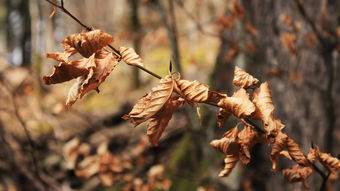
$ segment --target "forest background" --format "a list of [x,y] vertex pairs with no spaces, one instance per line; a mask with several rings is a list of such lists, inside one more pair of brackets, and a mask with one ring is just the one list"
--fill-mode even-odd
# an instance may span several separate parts
[[[0,0],[0,145],[0,190],[120,190],[129,188],[119,182],[109,186],[103,186],[96,176],[86,179],[79,177],[72,167],[78,160],[73,159],[75,151],[68,151],[66,145],[84,143],[94,155],[97,148],[106,143],[113,154],[119,156],[134,154],[130,175],[122,178],[129,179],[141,188],[152,184],[156,172],[162,182],[161,190],[302,190],[301,184],[287,184],[280,172],[271,172],[271,162],[268,156],[270,148],[264,145],[256,145],[252,151],[252,161],[247,165],[238,165],[229,177],[220,179],[217,175],[223,166],[223,157],[209,145],[210,141],[220,137],[223,132],[239,123],[236,119],[228,121],[222,128],[217,128],[216,119],[217,108],[201,104],[202,123],[197,119],[196,112],[187,105],[183,107],[176,113],[162,137],[158,147],[153,147],[145,141],[145,124],[133,128],[120,117],[130,111],[134,102],[151,89],[159,81],[136,69],[123,64],[101,85],[99,94],[94,91],[85,96],[68,110],[64,106],[68,90],[72,82],[50,86],[44,85],[41,76],[50,74],[55,62],[45,56],[49,52],[62,51],[60,43],[67,35],[80,32],[84,29],[60,10],[50,17],[54,7],[45,0]],[[170,59],[174,64],[174,69],[188,80],[196,80],[208,84],[212,90],[231,94],[235,89],[231,84],[235,65],[242,68],[261,81],[268,81],[271,87],[276,116],[286,125],[285,132],[299,144],[304,153],[308,152],[312,142],[326,152],[336,156],[340,153],[340,103],[337,99],[340,95],[340,56],[340,2],[335,0],[243,0],[237,1],[181,0],[66,0],[63,5],[84,23],[113,35],[115,47],[126,46],[133,47],[143,59],[145,67],[162,76],[167,75]],[[321,184],[320,176],[314,173],[309,180],[311,190],[318,190]],[[339,184],[336,180],[330,180],[329,190],[339,190]],[[282,159],[279,163],[280,169],[290,166],[290,161]],[[231,14],[236,9],[237,17]]]

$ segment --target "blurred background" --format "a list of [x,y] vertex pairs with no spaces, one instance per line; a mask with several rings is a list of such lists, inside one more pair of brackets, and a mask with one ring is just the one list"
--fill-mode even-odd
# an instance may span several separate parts
[[[236,119],[232,119],[218,130],[216,122],[216,108],[200,104],[203,122],[198,122],[194,107],[184,106],[174,115],[161,139],[158,147],[152,147],[145,139],[146,123],[134,128],[120,117],[129,112],[136,100],[147,93],[159,81],[146,74],[121,62],[101,86],[99,94],[93,91],[77,102],[70,110],[66,110],[64,105],[71,82],[49,86],[44,85],[41,76],[50,74],[56,62],[45,57],[46,53],[62,51],[60,43],[66,36],[84,30],[76,22],[58,10],[54,16],[49,17],[55,8],[45,0],[0,0],[0,180],[0,190],[142,190],[192,190],[203,191],[226,190],[303,190],[301,183],[291,184],[284,180],[280,170],[294,164],[284,159],[279,160],[279,172],[271,172],[270,149],[267,145],[256,145],[252,151],[252,161],[247,165],[239,164],[227,178],[218,178],[218,173],[223,167],[223,156],[209,145],[210,141],[220,137],[237,123]],[[142,56],[146,68],[160,75],[166,75],[169,61],[173,61],[175,68],[183,78],[209,84],[211,89],[231,95],[235,89],[232,84],[234,66],[239,66],[263,82],[268,81],[272,90],[276,117],[286,125],[285,132],[300,145],[305,154],[313,143],[324,151],[336,156],[340,153],[340,79],[340,1],[334,0],[134,0],[64,0],[65,7],[85,24],[106,31],[115,37],[114,47],[127,46],[132,47]],[[322,180],[316,172],[309,180],[311,190],[319,190]],[[329,190],[339,190],[339,179],[330,180]],[[110,163],[113,176],[107,168],[98,168],[97,164]]]

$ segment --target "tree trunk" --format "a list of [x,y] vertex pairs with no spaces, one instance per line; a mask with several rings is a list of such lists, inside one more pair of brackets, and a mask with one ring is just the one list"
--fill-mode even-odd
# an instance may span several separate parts
[[[131,28],[133,39],[133,48],[135,49],[136,53],[140,55],[141,53],[141,48],[142,34],[141,27],[138,14],[139,2],[139,0],[129,0],[129,3],[131,11]],[[139,69],[137,68],[133,68],[132,73],[133,71],[133,81],[132,79],[133,85],[133,89],[141,87],[140,86]]]

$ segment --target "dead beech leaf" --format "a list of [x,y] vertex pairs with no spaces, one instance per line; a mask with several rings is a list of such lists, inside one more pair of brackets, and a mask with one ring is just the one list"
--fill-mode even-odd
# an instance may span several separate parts
[[166,76],[160,80],[159,84],[155,87],[145,96],[138,100],[136,104],[134,106],[129,114],[122,117],[126,120],[131,119],[131,124],[135,127],[140,124],[153,117],[156,113],[160,111],[162,107],[166,104],[172,94],[174,87],[174,81],[172,77],[172,75],[168,75]]
[[258,32],[254,26],[252,24],[248,23],[247,23],[245,27],[245,29],[247,32],[248,33],[253,36],[255,36],[259,33]]
[[77,138],[74,138],[68,142],[63,146],[63,155],[66,161],[66,168],[69,169],[73,169],[76,167],[76,163],[79,156],[81,155],[86,156],[88,155],[90,151],[90,147],[88,144],[82,143],[81,143],[79,138],[75,137]]
[[201,102],[205,102],[208,100],[209,96],[209,86],[205,84],[203,84],[195,80],[196,81],[182,80],[176,80],[176,83],[178,88],[180,92],[176,92],[178,93],[189,102],[199,103]]
[[305,189],[307,189],[309,188],[307,180],[310,175],[312,174],[313,170],[309,167],[301,167],[298,165],[296,165],[290,168],[282,170],[283,175],[290,183],[297,182],[302,182],[304,186]]
[[307,159],[304,155],[300,149],[298,144],[292,139],[288,137],[287,142],[287,149],[292,159],[300,165],[307,166],[309,163]]
[[184,102],[184,99],[178,98],[170,98],[168,101],[158,113],[154,116],[152,118],[148,124],[147,134],[149,138],[149,142],[154,146],[157,146],[157,143],[166,127],[176,109]]
[[61,52],[51,53],[47,53],[46,56],[47,58],[51,58],[57,61],[61,62],[68,63],[68,58],[78,52],[77,51],[75,48],[71,47],[64,49],[64,52],[60,53]]
[[319,160],[322,164],[330,169],[334,172],[338,171],[340,168],[340,160],[327,153],[319,152],[321,151],[317,150],[316,153]]
[[227,177],[232,171],[236,165],[238,161],[239,160],[237,155],[230,154],[226,155],[226,156],[224,160],[225,165],[223,170],[220,172],[218,176],[221,177]]
[[248,164],[250,161],[251,156],[250,154],[250,150],[254,145],[258,143],[262,143],[266,142],[266,140],[265,136],[261,135],[259,135],[257,131],[248,126],[246,126],[238,133],[237,137],[237,141],[240,145],[241,150],[240,151],[240,159],[244,164]]
[[307,159],[310,163],[314,163],[316,159],[318,156],[318,150],[313,148],[310,148],[310,149],[307,155]]
[[236,127],[228,131],[224,134],[223,138],[211,141],[210,144],[213,147],[221,152],[222,152],[225,154],[233,154],[238,153],[239,149],[239,145],[236,141],[237,136],[238,132],[238,130]]
[[280,38],[281,42],[283,45],[289,52],[290,53],[294,55],[296,55],[298,52],[298,48],[297,50],[296,43],[297,39],[296,35],[292,33],[284,32],[285,33],[281,34]]
[[88,82],[82,84],[80,95],[80,99],[82,97],[88,92],[92,90],[97,90],[98,92],[98,88],[101,83],[105,81],[106,77],[111,73],[113,69],[117,66],[118,62],[112,52],[101,50],[103,51],[98,51],[95,55],[95,59],[94,59],[96,66],[93,70],[93,77],[89,78]]
[[234,72],[233,84],[236,86],[244,88],[247,88],[256,84],[260,81],[259,80],[255,78],[246,72],[242,69],[236,66]]
[[51,13],[48,17],[50,19],[55,16],[57,10],[56,7],[53,7],[53,11]]
[[226,97],[226,94],[222,94],[214,91],[208,91],[208,97],[207,102],[213,102],[218,101],[223,98]]
[[222,98],[218,104],[220,106],[227,110],[226,111],[231,113],[237,117],[240,118],[246,118],[250,116],[255,110],[255,106],[254,105],[249,99],[249,94],[245,91],[246,90],[242,88],[238,90],[238,91],[234,93],[232,97],[228,97]]
[[271,160],[273,164],[272,165],[272,170],[275,171],[277,170],[277,160],[280,156],[281,152],[285,149],[286,145],[287,145],[288,137],[287,135],[281,132],[279,132],[277,136],[275,138],[273,143],[272,144],[272,148],[270,156]]
[[61,83],[82,76],[86,76],[89,72],[90,69],[96,67],[94,60],[94,55],[93,55],[89,58],[85,58],[77,60],[70,62],[62,62],[57,66],[55,66],[54,70],[51,75],[47,76],[43,76],[43,79],[46,85]]
[[244,8],[242,4],[236,1],[232,1],[229,5],[229,8],[231,12],[231,15],[236,18],[243,19],[244,19],[245,15],[245,13]]
[[233,128],[224,133],[223,137],[234,139],[236,139],[238,134],[238,130],[237,126]]
[[[102,50],[104,51],[99,51],[95,54],[89,58],[85,58],[78,60],[73,61],[70,63],[76,63],[81,62],[91,63],[92,67],[87,70],[87,74],[80,76],[70,89],[69,91],[68,98],[66,104],[67,106],[71,106],[78,99],[83,97],[87,93],[92,90],[98,90],[99,85],[101,84],[112,71],[118,63],[116,59],[111,52],[106,51]],[[52,78],[56,74],[52,74],[51,77]]]
[[119,47],[119,51],[122,57],[122,58],[126,64],[134,66],[139,66],[144,67],[143,61],[141,57],[137,54],[133,48],[123,47]]
[[87,58],[101,49],[108,45],[114,41],[112,36],[109,34],[101,30],[92,30],[94,31],[89,31],[73,34],[67,37],[66,38],[66,39],[62,41],[62,45],[65,47],[72,47],[76,49],[81,55]]
[[274,105],[272,101],[271,91],[269,86],[268,82],[265,82],[261,84],[260,87],[255,90],[254,93],[253,103],[255,104],[256,108],[256,110],[253,116],[256,119],[262,120],[264,123],[268,123],[269,119],[273,117]]
[[107,149],[107,144],[103,143],[98,147],[96,155],[87,157],[82,160],[79,165],[80,169],[76,171],[76,175],[83,178],[87,179],[95,175],[97,175],[99,179],[104,186],[112,186],[117,179],[116,175],[126,170],[131,168],[133,166],[129,160],[122,157],[114,156]]
[[219,111],[217,115],[217,123],[219,128],[220,128],[224,125],[225,121],[227,121],[231,115],[232,113],[227,110],[228,109],[223,108],[219,108]]
[[229,62],[228,63],[233,61],[239,53],[239,50],[236,48],[231,48],[231,50],[230,48],[224,57],[223,59],[225,62]]

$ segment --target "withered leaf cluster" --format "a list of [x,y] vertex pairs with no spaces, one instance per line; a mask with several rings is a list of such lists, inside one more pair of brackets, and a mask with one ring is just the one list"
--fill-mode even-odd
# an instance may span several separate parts
[[148,120],[150,120],[148,124],[147,134],[150,142],[153,146],[157,146],[157,143],[173,115],[176,109],[185,102],[192,106],[197,106],[197,104],[220,99],[220,98],[224,96],[216,92],[210,91],[208,86],[197,81],[192,81],[180,79],[175,79],[174,74],[169,74],[162,78],[158,84],[145,96],[139,99],[132,109],[130,113],[124,116],[123,115],[123,119],[130,120],[131,124],[135,127],[140,124]]
[[[114,41],[113,37],[109,34],[101,30],[95,30],[91,31],[86,31],[70,35],[63,40],[61,44],[64,48],[64,52],[48,53],[47,57],[55,60],[60,63],[54,67],[54,70],[51,75],[42,77],[46,85],[66,82],[73,79],[77,80],[72,86],[69,91],[66,105],[70,106],[87,93],[92,90],[99,92],[99,86],[104,82],[106,78],[118,64],[117,58],[109,49],[105,48]],[[120,49],[123,58],[127,64],[143,66],[142,60],[135,52],[132,48],[121,47]],[[80,59],[70,60],[70,57],[77,53],[84,57]]]
[[[267,82],[262,83],[257,87],[258,80],[240,68],[236,67],[235,69],[233,83],[236,86],[241,87],[231,96],[224,95],[220,100],[218,104],[220,107],[217,117],[217,123],[220,128],[232,114],[244,124],[244,128],[240,131],[238,125],[234,128],[226,132],[222,138],[214,140],[210,143],[213,147],[225,154],[225,164],[224,169],[220,172],[219,176],[228,176],[239,160],[246,165],[251,160],[250,150],[256,143],[264,143],[271,144],[272,148],[270,156],[273,163],[272,170],[277,171],[277,160],[281,155],[297,163],[297,165],[289,169],[283,170],[283,174],[289,182],[303,182],[305,188],[308,188],[307,179],[313,171],[311,167],[314,163],[317,160],[332,172],[338,172],[340,163],[338,159],[328,154],[320,152],[317,148],[311,149],[306,158],[296,142],[281,130],[285,127],[280,120],[274,117],[274,111],[275,107],[273,103],[270,88]],[[258,120],[262,122],[263,129],[260,130],[248,122],[253,120]]]

